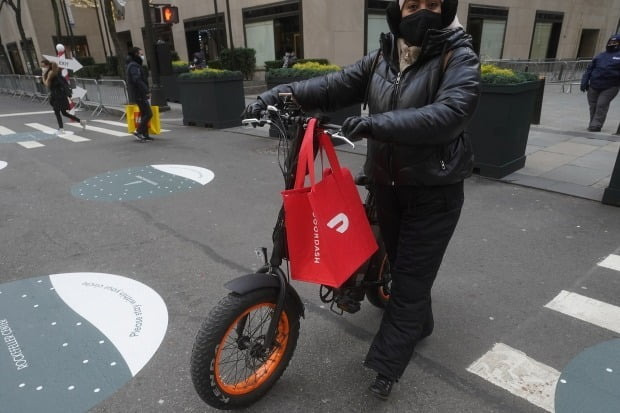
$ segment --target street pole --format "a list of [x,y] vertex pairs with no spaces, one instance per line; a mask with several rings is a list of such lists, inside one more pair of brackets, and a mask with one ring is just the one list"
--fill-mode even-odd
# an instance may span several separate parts
[[213,0],[214,5],[215,19],[216,33],[215,31],[216,37],[216,42],[217,46],[215,51],[217,56],[213,56],[216,58],[219,58],[219,48],[221,47],[220,38],[220,30],[218,14],[217,0]]
[[98,25],[102,43],[103,49],[104,47],[104,52],[106,60],[106,63],[108,63],[108,54],[103,33],[103,32],[100,15],[99,14],[99,9],[98,4],[95,0],[94,5],[95,9],[97,18]]
[[609,186],[605,191],[603,196],[602,203],[610,205],[620,206],[620,150],[618,155],[613,172],[611,178]]
[[232,29],[231,22],[230,7],[229,0],[226,0],[227,19],[228,21],[228,28],[230,43],[229,47],[231,50],[234,49],[233,40]]
[[154,41],[153,28],[149,0],[142,0],[144,19],[144,36],[145,44],[144,46],[151,74],[152,81],[151,94],[151,105],[159,107],[159,111],[162,112],[170,110],[160,84],[160,77],[159,68],[157,62],[156,50]]

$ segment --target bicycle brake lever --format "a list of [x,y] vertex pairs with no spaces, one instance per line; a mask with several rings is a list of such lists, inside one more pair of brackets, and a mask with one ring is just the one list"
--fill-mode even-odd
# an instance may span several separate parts
[[355,144],[346,137],[340,133],[341,131],[330,133],[329,131],[328,134],[333,138],[342,140],[348,144],[354,149],[355,149]]

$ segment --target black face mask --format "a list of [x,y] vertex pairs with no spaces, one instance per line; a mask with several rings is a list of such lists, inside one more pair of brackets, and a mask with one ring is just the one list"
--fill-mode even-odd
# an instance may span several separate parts
[[399,31],[402,37],[410,44],[416,46],[421,46],[427,31],[431,29],[438,30],[442,29],[442,15],[426,9],[424,9],[402,19],[399,25]]

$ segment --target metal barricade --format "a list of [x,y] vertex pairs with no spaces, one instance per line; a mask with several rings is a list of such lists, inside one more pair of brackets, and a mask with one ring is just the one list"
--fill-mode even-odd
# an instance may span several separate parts
[[77,105],[78,109],[85,105],[86,106],[93,109],[92,117],[97,116],[103,109],[101,101],[101,96],[98,82],[94,79],[79,78],[75,78],[75,86],[86,90],[86,94],[82,97],[78,99]]
[[527,72],[545,77],[548,84],[561,84],[564,92],[568,86],[568,91],[572,90],[572,86],[579,83],[587,67],[591,61],[589,60],[563,60],[545,61],[523,60],[487,60],[482,63],[492,64],[502,68],[512,69],[513,71]]
[[21,79],[21,87],[25,93],[23,95],[31,98],[31,101],[36,99],[36,81],[35,76],[31,75],[24,75]]
[[110,108],[121,110],[123,114],[120,119],[122,120],[125,116],[125,112],[124,108],[128,101],[126,82],[123,80],[108,80],[104,79],[99,81],[99,85],[101,98],[101,103],[103,110]]
[[42,103],[48,102],[49,98],[49,92],[48,88],[44,84],[41,76],[36,76],[34,77],[35,87],[35,98],[41,100]]

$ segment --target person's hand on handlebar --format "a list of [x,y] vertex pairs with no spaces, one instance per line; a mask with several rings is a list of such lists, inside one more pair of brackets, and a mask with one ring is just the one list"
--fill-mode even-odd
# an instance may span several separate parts
[[371,138],[372,132],[372,122],[371,117],[367,116],[354,116],[346,119],[343,124],[341,130],[343,135],[350,139],[352,141],[356,140],[360,140],[363,138]]
[[256,101],[248,105],[245,109],[241,116],[243,119],[254,118],[260,118],[263,112],[267,110],[267,105],[259,97]]

